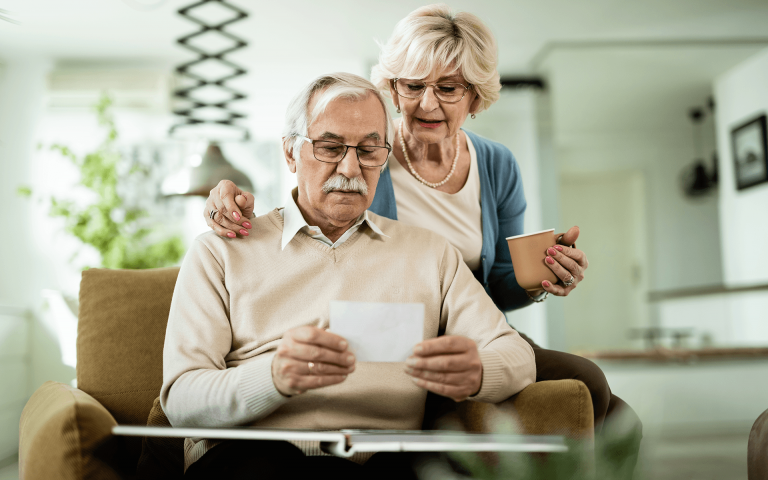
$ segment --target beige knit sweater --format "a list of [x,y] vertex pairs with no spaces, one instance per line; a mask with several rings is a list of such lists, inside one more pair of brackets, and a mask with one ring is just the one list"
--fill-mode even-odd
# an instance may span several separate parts
[[[400,363],[360,363],[344,383],[285,398],[275,389],[271,376],[271,361],[285,331],[301,325],[328,326],[330,300],[421,303],[425,304],[424,339],[444,335],[462,335],[476,341],[483,366],[482,386],[474,401],[501,402],[536,380],[533,349],[511,328],[462,260],[461,254],[443,237],[424,229],[404,225],[369,212],[369,217],[389,238],[379,235],[365,224],[336,250],[300,233],[281,251],[282,218],[277,209],[253,220],[253,235],[242,239],[229,240],[208,232],[198,237],[184,259],[173,296],[164,347],[164,379],[161,392],[162,407],[174,427],[251,425],[265,427],[316,429],[420,429],[427,392],[414,384]],[[189,439],[186,444],[186,467],[198,459],[214,443]]]

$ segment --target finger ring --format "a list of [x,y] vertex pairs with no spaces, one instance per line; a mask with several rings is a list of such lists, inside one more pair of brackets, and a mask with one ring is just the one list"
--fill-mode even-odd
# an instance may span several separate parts
[[313,375],[313,369],[315,365],[313,362],[308,362],[307,365],[309,370],[309,374],[312,375]]
[[216,210],[212,210],[210,213],[209,218],[212,220],[214,220],[214,217],[217,212],[218,214],[218,211]]
[[575,281],[575,279],[572,274],[570,278],[568,281],[564,281],[564,286],[569,287],[567,286],[571,286]]

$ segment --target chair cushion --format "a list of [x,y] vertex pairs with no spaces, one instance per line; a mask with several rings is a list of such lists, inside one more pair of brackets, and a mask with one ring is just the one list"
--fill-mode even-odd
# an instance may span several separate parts
[[145,424],[154,400],[158,397],[162,383],[162,354],[167,321],[178,268],[143,270],[124,270],[90,269],[83,272],[81,284],[77,344],[77,386],[100,402],[120,424]]

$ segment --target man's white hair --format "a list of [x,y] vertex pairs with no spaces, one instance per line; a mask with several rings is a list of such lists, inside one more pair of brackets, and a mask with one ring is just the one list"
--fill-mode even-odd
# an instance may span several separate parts
[[[308,136],[308,128],[325,109],[330,102],[338,98],[361,100],[370,95],[375,95],[381,104],[385,117],[385,139],[391,146],[394,133],[392,119],[384,98],[377,88],[369,81],[357,75],[343,72],[338,72],[320,76],[313,80],[292,100],[287,109],[283,137],[283,143],[294,142],[292,147],[294,159],[299,159],[303,140],[300,136]],[[317,92],[319,96],[311,113],[308,110],[310,101]]]
[[477,16],[466,12],[454,12],[445,4],[436,4],[419,8],[398,22],[390,39],[382,46],[378,64],[372,68],[371,81],[386,95],[390,95],[389,83],[393,78],[425,79],[434,71],[453,67],[456,71],[460,70],[466,80],[471,84],[481,100],[477,113],[486,109],[498,100],[501,87],[499,74],[497,70],[497,44],[492,32]]

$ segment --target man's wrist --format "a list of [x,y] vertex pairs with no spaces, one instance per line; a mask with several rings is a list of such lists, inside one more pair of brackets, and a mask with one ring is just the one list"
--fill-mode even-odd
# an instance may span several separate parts
[[481,365],[480,378],[479,385],[476,391],[471,395],[468,397],[474,397],[479,394],[482,389],[483,379],[483,369]]

